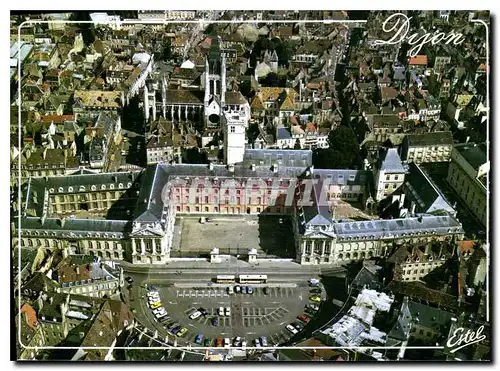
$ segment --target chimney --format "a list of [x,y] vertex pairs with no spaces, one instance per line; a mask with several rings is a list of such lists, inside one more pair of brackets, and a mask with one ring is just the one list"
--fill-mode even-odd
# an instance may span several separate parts
[[76,268],[76,274],[79,275],[80,273],[80,268],[78,265]]

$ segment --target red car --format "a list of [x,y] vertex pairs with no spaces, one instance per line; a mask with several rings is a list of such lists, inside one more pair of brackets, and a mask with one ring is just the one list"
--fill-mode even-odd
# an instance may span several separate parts
[[217,340],[216,346],[218,347],[222,347],[223,345],[223,339],[222,337],[218,337]]
[[308,317],[304,315],[299,315],[301,316],[297,316],[297,320],[298,319],[303,322],[305,323],[309,323],[311,319]]

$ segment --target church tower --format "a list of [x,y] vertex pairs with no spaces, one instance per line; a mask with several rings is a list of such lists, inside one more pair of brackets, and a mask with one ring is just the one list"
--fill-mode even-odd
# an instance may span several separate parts
[[211,42],[211,46],[206,60],[206,64],[204,80],[205,95],[204,100],[205,121],[208,127],[219,127],[222,115],[222,108],[225,102],[226,84],[226,60],[225,56],[220,49],[220,38],[217,36],[213,36]]
[[250,107],[248,102],[239,91],[231,92],[226,91],[227,86],[226,77],[226,57],[224,52],[220,48],[220,38],[213,35],[210,49],[206,61],[206,68],[204,78],[205,97],[204,98],[204,110],[206,127],[211,128],[217,128],[221,129],[224,139],[224,162],[227,164],[234,164],[243,161],[245,149],[246,130],[250,117]]

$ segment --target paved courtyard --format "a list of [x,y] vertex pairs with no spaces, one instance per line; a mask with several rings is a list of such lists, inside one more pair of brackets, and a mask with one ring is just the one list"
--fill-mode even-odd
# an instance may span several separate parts
[[[242,216],[238,217],[215,215],[209,223],[201,224],[198,217],[181,217],[177,218],[174,230],[173,251],[173,256],[188,257],[208,257],[211,250],[215,247],[219,248],[220,254],[235,255],[247,255],[250,248],[256,248],[259,255],[268,255],[291,258],[295,256],[291,227],[287,218],[274,216]],[[282,224],[278,221],[282,219]]]

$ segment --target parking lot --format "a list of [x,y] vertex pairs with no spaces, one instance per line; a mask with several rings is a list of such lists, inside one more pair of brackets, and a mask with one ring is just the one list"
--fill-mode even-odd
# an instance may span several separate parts
[[[194,337],[198,334],[203,334],[205,338],[216,339],[220,337],[232,339],[238,335],[248,342],[248,346],[253,346],[253,340],[265,335],[270,345],[279,345],[293,336],[285,327],[288,323],[297,322],[296,316],[303,314],[305,305],[309,303],[310,289],[304,282],[297,284],[284,284],[280,287],[268,287],[266,295],[262,287],[253,287],[253,294],[236,294],[228,295],[226,287],[186,287],[166,286],[158,287],[163,305],[171,318],[165,325],[173,321],[178,322],[189,330],[183,339],[194,346]],[[200,308],[207,309],[208,314],[191,320],[188,315]],[[223,307],[224,313],[228,307],[231,312],[229,316],[219,314],[219,308]],[[217,325],[212,324],[215,319]]]

